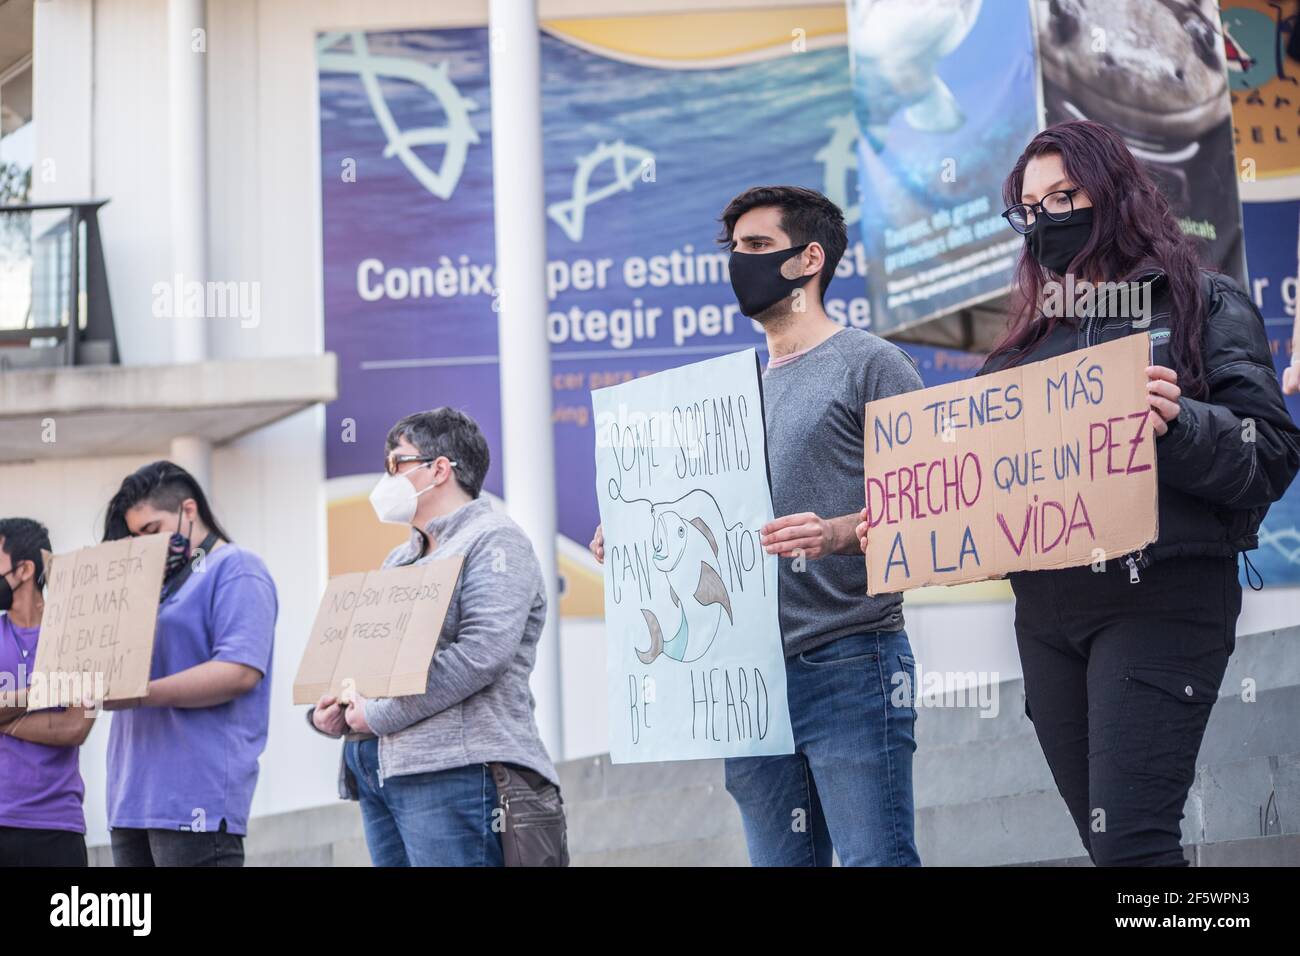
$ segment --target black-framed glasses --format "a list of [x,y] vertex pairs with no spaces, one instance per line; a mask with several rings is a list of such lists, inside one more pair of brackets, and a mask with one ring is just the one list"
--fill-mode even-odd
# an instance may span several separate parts
[[1039,212],[1052,221],[1061,222],[1069,219],[1074,210],[1072,196],[1079,191],[1079,186],[1070,189],[1058,190],[1044,196],[1040,202],[1029,204],[1016,204],[1009,207],[1001,214],[1018,233],[1026,234],[1033,231]]

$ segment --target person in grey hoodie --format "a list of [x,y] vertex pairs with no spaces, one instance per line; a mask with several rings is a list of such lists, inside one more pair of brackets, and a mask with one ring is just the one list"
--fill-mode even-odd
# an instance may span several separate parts
[[505,764],[555,784],[558,776],[538,733],[529,681],[547,608],[541,569],[529,539],[516,523],[479,495],[489,464],[488,444],[475,421],[463,413],[446,407],[407,416],[394,425],[386,438],[386,473],[370,497],[380,521],[411,525],[410,541],[391,551],[382,567],[398,567],[460,555],[463,562],[422,694],[382,699],[322,697],[308,715],[313,727],[328,736],[346,736],[340,776],[340,796],[360,800],[367,845],[375,866],[500,866],[503,862],[496,783],[489,764]]

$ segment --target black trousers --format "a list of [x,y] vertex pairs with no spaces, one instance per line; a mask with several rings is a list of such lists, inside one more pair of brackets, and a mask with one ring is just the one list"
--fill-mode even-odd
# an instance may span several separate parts
[[0,826],[0,867],[23,867],[30,866],[53,867],[88,867],[88,854],[83,834],[71,831]]
[[1069,809],[1090,858],[1097,866],[1186,866],[1180,844],[1183,809],[1195,772],[1196,756],[1232,650],[1242,599],[1235,558],[1172,558],[1141,569],[1138,583],[1111,562],[1104,573],[1089,567],[1011,574],[1016,601],[1015,628],[1024,675],[1027,710],[1058,788]]
[[217,831],[184,831],[180,830],[115,828],[110,831],[114,867],[243,867],[245,859],[243,837],[227,832],[224,818]]

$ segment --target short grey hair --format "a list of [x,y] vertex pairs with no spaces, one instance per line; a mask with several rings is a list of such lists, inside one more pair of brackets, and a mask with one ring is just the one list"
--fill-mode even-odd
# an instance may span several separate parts
[[479,497],[490,463],[490,452],[485,437],[475,420],[459,410],[444,406],[439,408],[407,415],[394,424],[387,434],[385,452],[389,454],[402,439],[409,442],[423,455],[434,459],[444,456],[457,464],[452,470],[459,486],[474,499]]

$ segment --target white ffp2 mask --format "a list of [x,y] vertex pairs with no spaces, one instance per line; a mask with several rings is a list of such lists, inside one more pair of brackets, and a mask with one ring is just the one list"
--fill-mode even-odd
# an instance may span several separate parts
[[386,474],[379,480],[370,494],[369,498],[378,520],[385,523],[410,524],[415,515],[418,505],[418,497],[435,486],[433,483],[418,493],[406,475],[396,475]]

